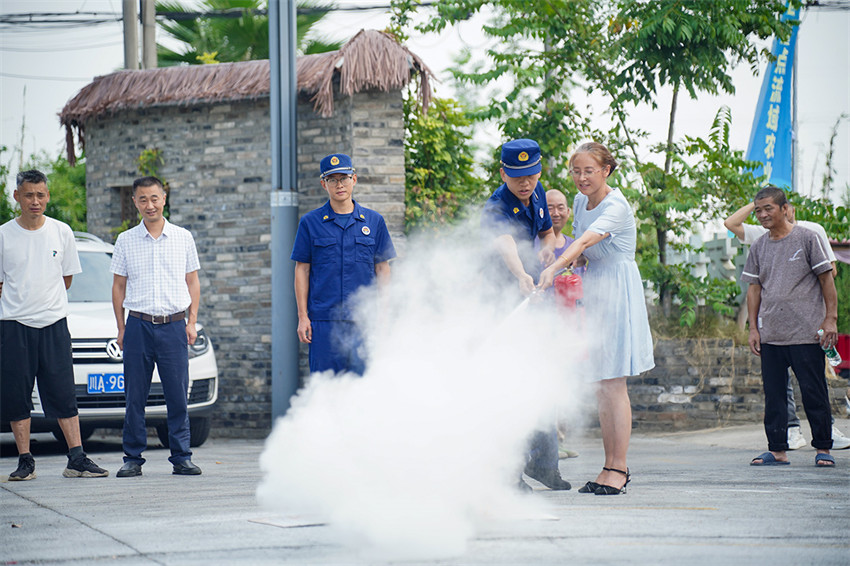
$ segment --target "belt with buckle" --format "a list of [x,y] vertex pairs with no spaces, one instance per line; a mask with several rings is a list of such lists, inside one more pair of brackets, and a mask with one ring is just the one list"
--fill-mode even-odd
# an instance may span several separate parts
[[166,324],[172,322],[183,320],[185,317],[185,311],[169,315],[152,315],[130,310],[128,315],[155,324]]

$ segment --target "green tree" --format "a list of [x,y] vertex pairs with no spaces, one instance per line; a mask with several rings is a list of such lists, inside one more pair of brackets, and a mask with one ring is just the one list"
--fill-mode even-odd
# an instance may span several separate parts
[[[478,117],[498,122],[507,138],[523,134],[537,139],[551,160],[543,167],[548,181],[570,185],[563,170],[575,141],[589,137],[606,144],[623,160],[621,173],[611,182],[630,192],[642,235],[641,270],[658,291],[667,312],[671,312],[674,294],[687,306],[704,301],[707,295],[694,302],[683,266],[668,265],[668,238],[672,235],[680,246],[691,221],[727,213],[730,199],[754,189],[758,181],[744,172],[744,160],[727,152],[720,137],[730,118],[720,114],[708,141],[693,137],[677,143],[675,124],[678,95],[683,89],[696,99],[699,93],[735,92],[729,72],[734,64],[745,61],[756,71],[759,58],[767,55],[757,42],[775,35],[787,39],[794,24],[780,20],[785,11],[785,0],[659,0],[651,3],[640,0],[550,0],[534,3],[517,0],[443,0],[436,4],[437,14],[421,30],[435,31],[464,20],[487,5],[495,15],[483,30],[498,43],[488,53],[489,67],[468,72],[458,70],[454,76],[477,89],[499,80],[510,84],[504,98],[493,101]],[[656,108],[660,87],[673,88],[673,98],[667,114],[667,138],[647,159],[637,147],[646,134],[633,130],[627,117],[635,104],[646,104]],[[580,89],[606,99],[612,126],[606,131],[593,131],[588,112],[571,101],[570,94]],[[710,156],[711,170],[688,165]],[[687,325],[693,318],[688,307],[684,309],[681,321]]]
[[15,209],[13,205],[12,195],[7,190],[6,186],[9,173],[9,165],[3,161],[3,153],[8,151],[6,146],[0,144],[0,225],[15,217]]
[[600,19],[601,3],[584,0],[553,0],[545,2],[526,2],[518,0],[444,0],[435,5],[437,15],[419,29],[424,32],[436,31],[465,20],[486,6],[494,11],[493,20],[484,26],[485,33],[498,41],[496,46],[486,52],[490,64],[475,67],[470,70],[453,69],[453,76],[461,85],[473,90],[483,90],[497,81],[509,84],[508,91],[501,99],[489,100],[470,115],[478,121],[497,123],[505,139],[529,136],[538,142],[546,159],[544,163],[544,177],[551,186],[567,193],[575,192],[566,171],[570,149],[579,139],[591,132],[599,139],[600,133],[592,130],[588,117],[569,100],[570,90],[578,86],[581,78],[575,71],[582,67],[583,47],[591,44],[590,37],[598,26],[595,22]]
[[424,114],[415,97],[411,95],[404,100],[406,128],[405,149],[406,186],[405,197],[405,228],[407,232],[428,227],[434,228],[451,222],[459,218],[466,205],[477,200],[486,193],[482,181],[474,175],[470,127],[471,121],[452,99],[433,98],[428,113]]
[[[663,175],[643,178],[651,219],[655,225],[658,248],[658,266],[663,269],[667,264],[667,238],[671,231],[671,210],[664,210],[663,204],[675,201],[680,212],[698,210],[703,201],[702,194],[679,191],[672,200],[666,190],[671,185],[680,185],[682,181],[675,179],[668,181],[676,155],[675,138],[675,121],[679,93],[683,88],[695,99],[700,91],[715,94],[722,91],[731,94],[736,92],[730,74],[732,66],[741,62],[749,63],[755,74],[758,68],[759,56],[768,54],[767,50],[760,50],[754,42],[776,36],[783,40],[788,38],[793,24],[780,20],[786,9],[784,0],[766,0],[759,2],[740,0],[682,2],[678,0],[660,0],[650,3],[634,0],[622,0],[609,26],[609,34],[621,55],[617,62],[619,71],[608,76],[598,76],[595,80],[599,89],[606,91],[618,109],[629,103],[647,103],[655,107],[658,89],[664,85],[672,87],[673,93],[669,112],[666,145],[655,150],[664,157]],[[658,288],[663,302],[669,298],[667,282],[662,279]],[[636,147],[630,146],[638,162]]]
[[[184,44],[184,48],[177,52],[161,45],[157,46],[159,66],[170,66],[180,64],[201,64],[243,61],[269,58],[269,25],[266,13],[268,4],[267,0],[202,0],[201,9],[218,14],[201,17],[160,21],[159,25],[168,35]],[[306,38],[307,34],[326,16],[330,8],[317,2],[301,1],[298,5],[297,24],[297,43],[299,52],[303,54],[318,53],[340,49],[341,43]],[[194,7],[188,6],[176,1],[162,1],[155,4],[157,13],[184,13],[196,11]],[[237,12],[240,17],[220,17],[227,12]]]
[[[476,201],[486,193],[482,180],[475,176],[471,127],[472,121],[456,100],[441,98],[433,98],[427,112],[423,111],[412,83],[408,88],[404,102],[405,134],[405,231],[409,233],[419,230],[437,228],[461,218],[468,204]],[[392,34],[400,43],[409,38],[407,31],[413,10],[421,0],[391,0],[391,23],[385,31]]]

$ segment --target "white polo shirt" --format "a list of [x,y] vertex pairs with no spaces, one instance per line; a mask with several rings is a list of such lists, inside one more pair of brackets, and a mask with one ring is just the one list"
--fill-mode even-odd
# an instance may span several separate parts
[[46,216],[43,226],[36,230],[28,230],[20,226],[15,218],[0,226],[0,281],[3,285],[0,301],[0,320],[14,320],[32,328],[44,328],[67,316],[68,301],[63,276],[78,274],[82,271],[72,230],[67,224]]
[[199,270],[200,266],[194,239],[189,231],[166,221],[162,233],[156,240],[151,236],[143,222],[119,235],[113,253],[111,267],[112,273],[127,277],[126,293],[123,305],[125,309],[157,316],[163,316],[185,311],[192,304],[186,281],[186,274]]

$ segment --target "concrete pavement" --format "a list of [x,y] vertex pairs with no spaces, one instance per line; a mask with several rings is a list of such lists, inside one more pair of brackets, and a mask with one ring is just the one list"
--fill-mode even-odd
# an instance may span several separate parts
[[[4,482],[16,465],[14,446],[4,442],[0,471],[0,563],[31,564],[201,565],[262,564],[535,564],[754,564],[850,564],[850,450],[833,451],[838,466],[833,469],[816,469],[812,447],[791,452],[791,467],[750,467],[747,462],[767,447],[760,424],[695,432],[633,436],[629,459],[633,478],[627,495],[607,497],[579,494],[575,489],[595,476],[602,461],[601,441],[592,437],[573,438],[570,445],[581,457],[561,461],[562,475],[575,486],[571,492],[536,491],[533,496],[549,503],[550,520],[516,520],[487,528],[472,539],[465,554],[444,560],[391,562],[357,555],[339,541],[330,526],[307,526],[309,518],[276,514],[258,506],[254,493],[261,476],[257,462],[264,443],[254,440],[211,440],[196,450],[192,460],[204,469],[202,477],[173,477],[165,449],[150,448],[142,478],[119,479],[113,476],[121,464],[120,438],[97,436],[85,444],[91,458],[111,472],[108,479],[66,479],[60,476],[66,460],[55,442],[43,439],[34,445],[38,479],[26,482]],[[850,433],[850,420],[835,421],[844,434]]]

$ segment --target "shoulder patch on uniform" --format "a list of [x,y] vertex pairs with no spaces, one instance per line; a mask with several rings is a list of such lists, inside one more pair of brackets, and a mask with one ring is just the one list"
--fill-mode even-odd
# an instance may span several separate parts
[[540,208],[539,211],[539,215],[542,220],[544,217],[544,212],[542,208]]

